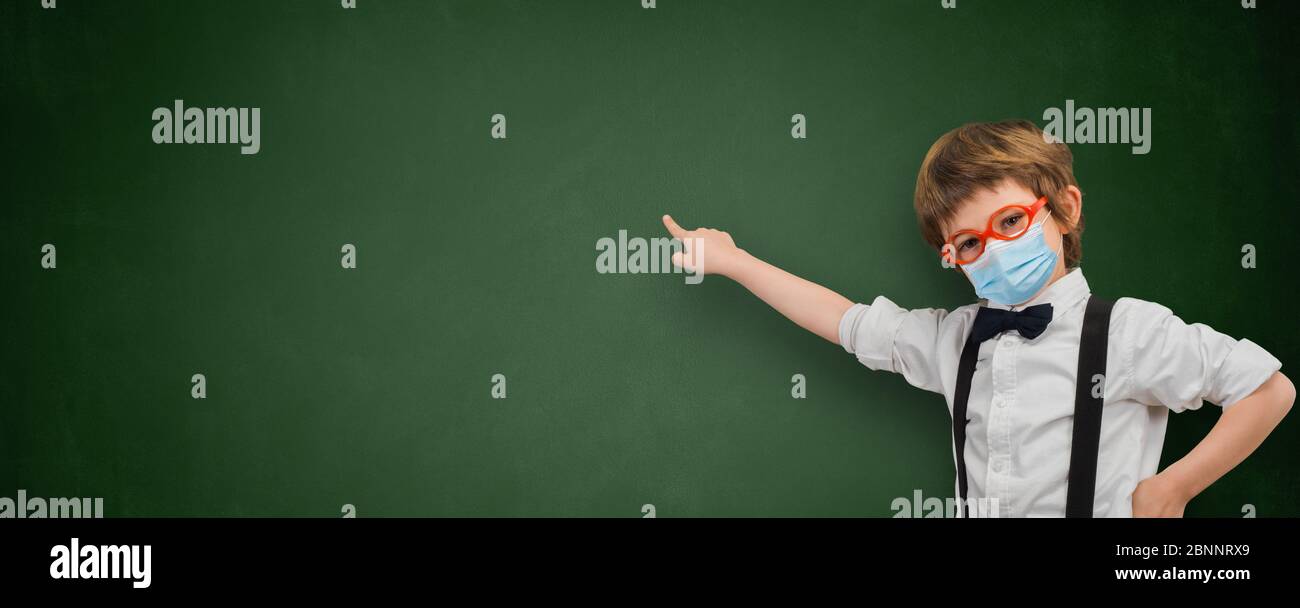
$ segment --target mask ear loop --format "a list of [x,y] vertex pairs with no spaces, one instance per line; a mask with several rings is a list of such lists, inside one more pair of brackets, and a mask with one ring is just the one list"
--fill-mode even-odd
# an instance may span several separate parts
[[[1060,234],[1061,240],[1061,245],[1054,251],[1058,258],[1063,258],[1065,234]],[[1044,224],[1050,219],[1051,209],[1044,207],[1043,211],[1047,214],[1040,224]],[[1044,228],[1045,231],[1045,224]]]
[[1043,210],[1044,218],[1037,224],[1044,225],[1045,229],[1045,223],[1050,219],[1051,212],[1051,208],[1044,207]]

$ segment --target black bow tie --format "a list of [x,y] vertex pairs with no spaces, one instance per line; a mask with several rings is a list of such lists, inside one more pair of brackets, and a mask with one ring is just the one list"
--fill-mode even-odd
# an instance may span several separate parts
[[1052,304],[1045,303],[1028,307],[1020,311],[1014,311],[984,307],[979,309],[971,331],[971,338],[978,344],[1005,331],[1016,330],[1027,339],[1034,339],[1046,329],[1052,317]]

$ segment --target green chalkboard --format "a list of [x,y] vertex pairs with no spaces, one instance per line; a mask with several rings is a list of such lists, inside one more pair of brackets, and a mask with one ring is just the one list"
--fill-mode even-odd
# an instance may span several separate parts
[[[1151,149],[1142,155],[1123,145],[1075,145],[1076,172],[1088,202],[1083,264],[1095,293],[1157,300],[1183,317],[1259,343],[1290,367],[1298,360],[1295,313],[1298,138],[1295,29],[1300,5],[1283,1],[1093,2],[900,0],[811,2],[740,0],[497,1],[359,0],[351,10],[336,0],[61,0],[0,3],[0,97],[4,151],[0,227],[0,495],[103,497],[105,516],[341,516],[347,504],[360,516],[643,516],[647,504],[660,516],[890,516],[894,497],[950,496],[954,471],[944,399],[859,365],[851,355],[788,322],[734,283],[716,277],[688,286],[681,275],[597,273],[599,239],[661,236],[660,215],[730,231],[749,252],[864,303],[883,293],[905,307],[954,307],[974,301],[968,283],[938,266],[918,232],[910,201],[920,159],[938,135],[965,122],[1024,117],[1043,125],[1044,109],[1067,104],[1151,108]],[[1300,484],[1293,472],[1300,426],[1288,419],[1253,457],[1191,503],[1188,515],[1300,515]],[[154,143],[156,108],[259,108],[257,153],[241,154],[241,145]],[[1164,462],[1179,458],[1216,422],[1216,407],[1171,417]],[[807,377],[807,398],[791,399],[791,375]],[[1257,268],[1241,269],[1242,245],[1258,249]],[[806,118],[807,138],[790,136],[794,114]],[[506,399],[494,399],[494,374],[505,376]],[[55,246],[57,266],[43,268],[45,244]],[[202,373],[205,398],[194,399],[194,375]],[[353,245],[355,268],[344,268],[344,245]]]

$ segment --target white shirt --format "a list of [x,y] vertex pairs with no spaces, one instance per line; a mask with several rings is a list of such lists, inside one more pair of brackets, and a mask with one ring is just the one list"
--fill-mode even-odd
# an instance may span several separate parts
[[[1054,308],[1048,329],[1031,341],[1011,330],[981,343],[969,393],[967,436],[964,452],[968,478],[968,499],[996,498],[1000,517],[1064,517],[1080,334],[1089,288],[1080,268],[1074,268],[1030,301],[1012,308],[984,300],[949,311],[940,309],[903,309],[882,295],[870,305],[856,304],[843,315],[839,327],[840,344],[868,368],[901,373],[911,385],[944,395],[951,415],[960,353],[980,305],[1014,310],[1048,301]],[[1162,305],[1133,298],[1117,298],[1110,322],[1094,512],[1095,517],[1132,517],[1131,495],[1138,482],[1157,473],[1169,411],[1197,410],[1204,399],[1226,408],[1250,394],[1282,366],[1276,358],[1252,341],[1234,339],[1200,323],[1187,324]]]

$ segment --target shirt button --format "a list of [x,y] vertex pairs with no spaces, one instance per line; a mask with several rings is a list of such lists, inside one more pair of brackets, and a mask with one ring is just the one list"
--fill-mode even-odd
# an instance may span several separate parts
[[995,397],[993,401],[995,406],[1000,408],[1005,407],[1006,403],[1005,399]]
[[1013,346],[1013,342],[1010,340],[1003,340],[1000,344],[1004,349],[1009,348]]
[[994,472],[1001,472],[1003,468],[1002,461],[1000,460],[993,460],[992,467]]

